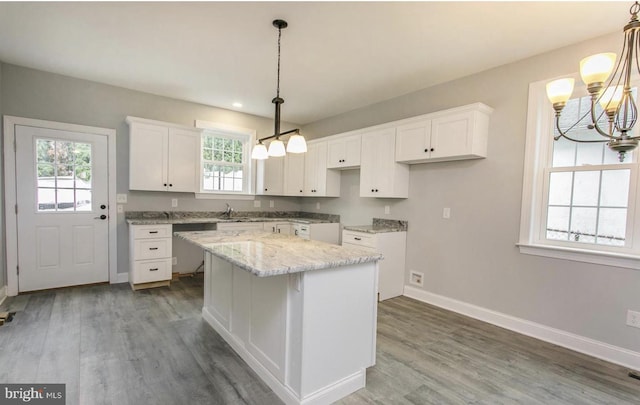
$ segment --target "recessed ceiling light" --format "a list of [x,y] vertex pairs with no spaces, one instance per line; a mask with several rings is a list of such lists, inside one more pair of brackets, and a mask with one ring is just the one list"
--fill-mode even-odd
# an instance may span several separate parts
[[233,107],[240,108],[243,106],[242,103],[238,102],[234,102],[232,105]]

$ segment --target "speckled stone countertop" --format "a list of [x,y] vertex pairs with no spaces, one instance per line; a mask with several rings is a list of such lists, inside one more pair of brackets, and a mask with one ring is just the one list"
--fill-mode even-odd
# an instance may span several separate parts
[[371,250],[352,247],[345,247],[312,240],[307,240],[294,236],[255,231],[197,231],[195,232],[175,232],[174,235],[203,248],[214,255],[223,259],[260,277],[283,275],[292,273],[340,267],[350,265],[377,261],[383,259],[381,254]]
[[407,231],[408,227],[408,222],[400,220],[393,220],[377,218],[373,218],[373,222],[372,225],[366,225],[344,226],[343,229],[347,230],[370,233],[376,233],[399,232]]
[[321,223],[336,223],[340,222],[340,216],[336,215],[304,212],[293,212],[281,211],[263,212],[259,211],[233,212],[230,218],[225,217],[224,212],[191,212],[173,211],[169,212],[157,211],[131,211],[124,214],[128,224],[139,225],[172,224],[198,224],[217,223],[240,222],[270,222],[283,221],[306,224]]

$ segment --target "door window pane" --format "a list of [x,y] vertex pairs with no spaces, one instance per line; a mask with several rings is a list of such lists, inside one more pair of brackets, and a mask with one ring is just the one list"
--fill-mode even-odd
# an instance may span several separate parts
[[37,139],[35,147],[37,166],[37,211],[57,211],[72,212],[77,211],[92,211],[91,186],[91,144],[63,140]]

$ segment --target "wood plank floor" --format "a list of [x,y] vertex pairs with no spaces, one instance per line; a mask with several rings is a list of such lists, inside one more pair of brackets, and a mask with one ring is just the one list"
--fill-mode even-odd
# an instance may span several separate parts
[[[0,328],[0,383],[66,383],[67,405],[118,404],[248,404],[269,405],[282,403],[269,389],[201,318],[203,290],[201,276],[174,281],[170,287],[133,292],[127,284],[69,288],[23,295],[7,299],[0,310],[17,311],[14,321]],[[403,297],[381,302],[379,311],[377,365],[367,371],[367,387],[342,400],[341,404],[640,404],[640,381],[629,378],[626,369]]]

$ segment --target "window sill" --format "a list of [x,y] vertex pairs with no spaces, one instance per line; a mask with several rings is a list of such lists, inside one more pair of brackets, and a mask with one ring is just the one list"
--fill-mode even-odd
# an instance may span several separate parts
[[195,199],[222,199],[229,200],[227,199],[240,200],[255,200],[255,194],[225,193],[195,193]]
[[515,245],[520,248],[520,253],[525,254],[589,263],[602,265],[640,270],[640,256],[636,255],[619,253],[604,251],[595,251],[582,249],[535,244],[519,243]]

